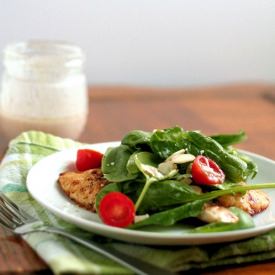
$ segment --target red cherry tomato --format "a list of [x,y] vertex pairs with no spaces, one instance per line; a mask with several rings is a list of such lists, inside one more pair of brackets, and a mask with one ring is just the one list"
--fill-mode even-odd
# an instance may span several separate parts
[[127,196],[120,192],[111,192],[106,195],[103,198],[100,202],[99,209],[99,214],[103,222],[108,225],[119,227],[126,227],[132,223],[133,223],[135,215],[135,208],[133,202]]
[[77,170],[82,171],[89,170],[87,169],[99,168],[101,167],[101,163],[103,155],[101,153],[91,149],[79,149],[77,152],[76,166]]
[[195,183],[202,185],[209,185],[222,184],[224,181],[225,177],[224,173],[220,168],[217,163],[210,159],[204,156],[200,155],[195,158],[195,159],[192,165],[191,173],[192,171],[192,177]]

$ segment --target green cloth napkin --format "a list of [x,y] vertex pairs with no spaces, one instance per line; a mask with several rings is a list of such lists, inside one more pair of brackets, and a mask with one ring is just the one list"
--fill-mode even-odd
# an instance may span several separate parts
[[[44,209],[31,198],[26,188],[26,177],[29,170],[35,163],[44,157],[57,151],[80,146],[80,144],[74,141],[35,131],[22,133],[22,134],[10,142],[9,147],[0,167],[0,190],[21,206],[30,214],[52,225],[61,227],[87,238],[91,238],[99,242],[104,246],[111,246],[116,249],[127,253],[157,265],[162,266],[174,271],[181,271],[195,268],[200,269],[208,267],[254,262],[275,258],[275,231],[250,239],[233,243],[219,244],[203,246],[186,246],[166,247],[148,246],[129,244],[117,241],[113,241],[84,231],[55,217],[55,216]],[[26,240],[46,262],[55,274],[69,273],[90,274],[132,274],[128,270],[94,252],[64,238],[58,236],[45,233],[35,233],[25,237]]]

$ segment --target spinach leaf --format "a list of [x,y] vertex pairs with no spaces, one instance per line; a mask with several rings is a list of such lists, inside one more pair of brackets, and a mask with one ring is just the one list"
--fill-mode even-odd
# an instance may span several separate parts
[[120,146],[112,148],[109,148],[104,155],[102,162],[102,171],[106,179],[112,182],[121,182],[126,181],[137,178],[137,174],[130,171],[128,171],[127,166],[128,161],[132,153],[132,152],[128,146],[124,145],[120,145]]
[[128,160],[126,165],[126,169],[127,169],[129,173],[134,174],[136,174],[140,172],[140,171],[136,164],[135,159],[135,155],[139,153],[139,151],[137,151],[133,153]]
[[246,162],[247,166],[246,173],[247,177],[249,177],[253,178],[257,175],[258,171],[258,168],[255,162],[254,162],[247,156],[242,154],[236,150],[231,148],[230,153],[237,156],[245,162]]
[[243,185],[243,182],[234,183],[225,181],[224,183],[220,184],[213,185],[209,185],[201,186],[201,187],[204,193],[205,192],[209,192],[215,190],[224,190],[234,188],[232,187]]
[[136,154],[135,153],[134,159],[135,157],[135,162],[138,168],[143,174],[144,175],[146,180],[137,200],[135,206],[136,211],[137,211],[143,200],[145,195],[149,189],[152,183],[155,183],[163,180],[168,179],[175,177],[178,172],[179,171],[175,168],[170,169],[172,170],[168,170],[166,174],[161,173],[157,168],[160,160],[153,154],[148,152],[140,152]]
[[186,218],[192,217],[196,217],[201,213],[203,205],[207,201],[203,200],[197,200],[192,202],[182,205],[178,207],[154,214],[150,216],[146,219],[134,224],[130,228],[134,229],[150,225],[154,225],[169,226],[174,224],[177,222]]
[[172,127],[174,128],[170,128],[162,130],[156,130],[151,137],[150,144],[152,151],[161,158],[164,159],[168,158],[169,156],[178,151],[182,149],[185,149],[190,153],[194,155],[198,155],[199,151],[186,139],[186,133],[182,128],[178,127]]
[[96,208],[98,211],[99,204],[101,200],[104,196],[110,192],[121,192],[121,187],[119,183],[111,183],[109,184],[104,186],[96,196]]
[[244,131],[240,131],[239,133],[231,134],[226,134],[212,135],[211,138],[218,142],[220,144],[224,147],[227,147],[234,144],[239,143],[245,140],[247,137]]
[[131,148],[136,149],[140,148],[144,145],[148,145],[149,144],[152,133],[139,130],[134,130],[130,132],[123,138],[121,143],[130,147]]
[[158,181],[163,176],[156,168],[158,164],[156,158],[152,153],[146,152],[140,152],[134,155],[135,163],[138,168],[143,174],[145,177],[146,181],[135,205],[135,207],[136,211],[137,211],[147,191],[152,183]]
[[252,217],[248,214],[242,210],[236,207],[231,207],[228,209],[240,219],[237,223],[210,223],[196,228],[191,231],[193,233],[201,233],[220,232],[236,230],[245,229],[249,228],[254,227],[254,222]]
[[247,156],[243,154],[234,148],[232,146],[231,148],[227,148],[227,152],[231,154],[232,155],[236,156],[245,162],[247,165],[246,173],[247,177],[249,177],[253,178],[257,175],[258,171],[258,168],[255,162],[253,161]]
[[[174,207],[178,204],[182,204],[183,201],[189,200],[193,196],[198,197],[198,193],[194,191],[194,190],[190,185],[182,183],[182,182],[174,180],[165,180],[153,183],[152,183],[145,196],[144,197],[139,209],[139,213],[143,214],[162,210],[172,206]],[[140,189],[136,192],[140,193]]]
[[182,219],[189,217],[196,217],[200,214],[202,207],[204,203],[211,200],[223,195],[244,192],[248,190],[256,189],[275,188],[275,183],[265,183],[263,184],[255,184],[235,186],[230,189],[218,190],[206,193],[196,195],[194,194],[189,198],[185,198],[183,201],[184,204],[175,208],[156,213],[152,215],[148,218],[144,220],[133,225],[132,228],[137,228],[148,225],[171,225]]
[[211,200],[224,195],[231,194],[241,193],[250,190],[264,189],[271,188],[275,188],[275,183],[264,183],[260,184],[252,184],[240,185],[232,184],[232,188],[217,190],[200,194],[197,195],[193,194],[191,198],[184,201],[182,202],[188,202],[193,201],[197,199],[202,200]]
[[137,194],[139,194],[138,190],[140,190],[140,187],[144,185],[144,179],[138,178],[137,179],[125,182],[124,181],[122,185],[121,183],[121,192],[125,194],[130,197],[133,201],[136,201],[138,196]]
[[246,172],[246,176],[252,178],[252,179],[256,176],[258,172],[258,168],[255,162],[254,162],[247,156],[243,155],[239,155],[239,156],[242,160],[246,162],[247,166]]
[[247,163],[238,157],[227,152],[220,144],[210,137],[202,135],[201,133],[193,131],[189,131],[187,134],[188,138],[199,150],[203,151],[205,155],[216,162],[221,168],[225,173],[227,179],[234,182],[245,181],[247,177]]
[[[224,195],[231,194],[242,193],[251,190],[270,188],[275,188],[275,183],[253,184],[241,185],[228,183],[225,189],[216,190],[208,192],[202,193],[198,193],[192,190],[192,192],[186,185],[182,183],[182,188],[180,188],[180,185],[175,183],[169,184],[165,185],[165,181],[161,181],[152,184],[150,188],[147,192],[143,199],[143,202],[140,207],[140,212],[144,214],[146,211],[155,210],[159,205],[161,206],[159,210],[163,207],[169,206],[169,203],[173,201],[173,195],[175,196],[174,199],[175,204],[173,206],[171,203],[170,207],[173,207],[178,204],[183,204],[191,202],[198,200],[205,200],[207,201],[212,200]],[[166,192],[166,199],[165,196],[165,191]],[[171,197],[169,194],[170,191]]]

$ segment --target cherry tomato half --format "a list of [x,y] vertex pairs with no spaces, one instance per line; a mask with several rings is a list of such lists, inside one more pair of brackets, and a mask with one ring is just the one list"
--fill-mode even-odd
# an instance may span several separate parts
[[107,194],[106,194],[100,202],[99,207],[99,214],[101,218],[104,223],[112,226],[121,227],[126,227],[132,223],[133,223],[135,215],[135,210],[134,203],[127,196],[120,192],[111,192]]
[[101,167],[101,163],[103,156],[101,153],[91,149],[80,149],[77,151],[76,166],[77,170],[82,171],[83,171],[90,169],[99,168]]
[[191,174],[192,172],[192,177],[195,182],[196,183],[202,185],[210,185],[221,184],[224,182],[225,176],[224,172],[221,170],[217,163],[210,159],[204,156],[200,155],[195,158],[195,159],[192,165]]

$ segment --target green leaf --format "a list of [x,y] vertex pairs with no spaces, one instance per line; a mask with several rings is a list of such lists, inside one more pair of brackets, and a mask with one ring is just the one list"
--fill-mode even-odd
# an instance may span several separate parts
[[[186,198],[184,204],[181,206],[177,207],[161,212],[152,215],[147,219],[135,224],[132,228],[138,228],[147,225],[171,225],[184,218],[191,217],[196,217],[200,214],[201,208],[197,207],[202,207],[204,203],[220,196],[228,194],[232,194],[254,189],[275,188],[275,183],[266,183],[264,184],[255,184],[239,186],[232,187],[231,189],[222,190],[218,190],[206,193],[195,195],[190,196],[190,199]],[[186,213],[182,213],[181,211],[186,211]]]
[[157,155],[163,159],[167,159],[169,156],[178,151],[182,149],[188,150],[186,151],[195,155],[196,155],[200,152],[186,139],[186,133],[182,128],[178,127],[172,127],[174,128],[170,128],[162,130],[156,130],[153,134],[151,138],[150,145],[153,152]]
[[130,148],[137,149],[149,144],[152,133],[139,130],[134,130],[130,132],[123,138],[121,143],[130,147]]
[[137,211],[142,202],[144,198],[144,197],[152,183],[158,183],[158,182],[163,180],[168,179],[175,177],[178,172],[177,168],[173,170],[166,174],[162,174],[158,169],[159,159],[155,157],[152,153],[146,152],[142,152],[135,154],[135,162],[140,171],[142,172],[146,179],[146,181],[141,191],[137,201],[135,205]]
[[154,177],[159,180],[160,180],[161,174],[162,173],[158,172],[157,168],[159,161],[152,153],[148,152],[139,152],[133,155],[135,163],[138,168],[143,174],[146,178]]
[[244,161],[245,161],[247,165],[247,169],[246,172],[247,178],[249,177],[253,179],[257,174],[258,172],[258,168],[255,162],[252,161],[249,157],[244,155],[240,155],[240,158]]
[[150,225],[170,226],[183,219],[191,217],[196,217],[201,213],[202,209],[203,206],[206,201],[202,200],[198,200],[191,202],[178,207],[161,212],[152,215],[148,218],[131,226],[134,229]]
[[136,211],[137,211],[147,191],[152,183],[158,181],[163,175],[158,171],[156,167],[157,167],[158,163],[155,156],[151,153],[147,152],[140,152],[134,155],[134,157],[136,165],[141,172],[142,172],[146,179],[146,181],[140,194],[135,204],[135,207]]
[[237,153],[240,159],[242,159],[245,163],[246,161],[247,166],[246,173],[247,178],[249,177],[253,179],[257,174],[258,172],[258,168],[255,162],[252,161],[248,156],[241,154],[238,152]]
[[258,168],[255,162],[251,160],[248,156],[243,154],[234,148],[232,147],[231,147],[227,149],[227,152],[239,158],[244,161],[247,165],[247,168],[245,172],[247,177],[249,177],[253,178],[257,175],[258,171]]
[[227,147],[232,145],[235,144],[239,143],[245,140],[246,140],[247,137],[245,132],[243,131],[238,132],[240,133],[230,134],[226,134],[212,135],[211,138],[218,142],[220,144],[224,147]]
[[[145,211],[155,207],[159,204],[164,206],[166,202],[167,203],[172,202],[172,198],[173,197],[169,198],[169,190],[173,196],[175,195],[175,201],[177,201],[177,204],[183,204],[191,202],[198,200],[205,200],[207,201],[212,200],[224,195],[231,194],[242,193],[251,190],[271,188],[275,188],[275,183],[251,184],[244,185],[240,185],[232,184],[228,183],[227,189],[216,190],[199,194],[201,193],[192,192],[187,186],[182,183],[182,188],[180,189],[178,184],[171,183],[173,184],[165,186],[165,182],[157,182],[156,184],[152,184],[146,195],[148,195],[148,198],[144,197],[144,201],[140,209],[143,214]],[[156,195],[157,193],[161,194],[161,198],[157,199]],[[165,194],[164,189],[167,193],[167,198],[164,200]],[[158,188],[157,184],[160,184],[160,188]],[[161,185],[164,190],[161,190]],[[179,195],[176,195],[177,190]],[[155,201],[150,201],[155,199]],[[175,190],[171,189],[175,188]]]
[[138,151],[134,153],[133,153],[128,160],[127,165],[126,163],[126,168],[130,174],[136,174],[140,172],[140,171],[136,164],[135,159],[136,154],[140,153]]
[[142,214],[159,211],[165,209],[168,207],[174,207],[179,204],[189,199],[193,196],[198,197],[198,193],[194,191],[194,190],[190,185],[182,183],[182,182],[174,180],[166,180],[153,183],[151,185],[143,199],[141,206],[140,204],[139,212]]
[[120,146],[112,148],[109,148],[104,155],[102,162],[102,171],[106,179],[112,182],[121,182],[126,181],[137,178],[137,174],[134,174],[128,171],[127,166],[128,161],[132,153],[128,146],[124,145],[120,145]]

